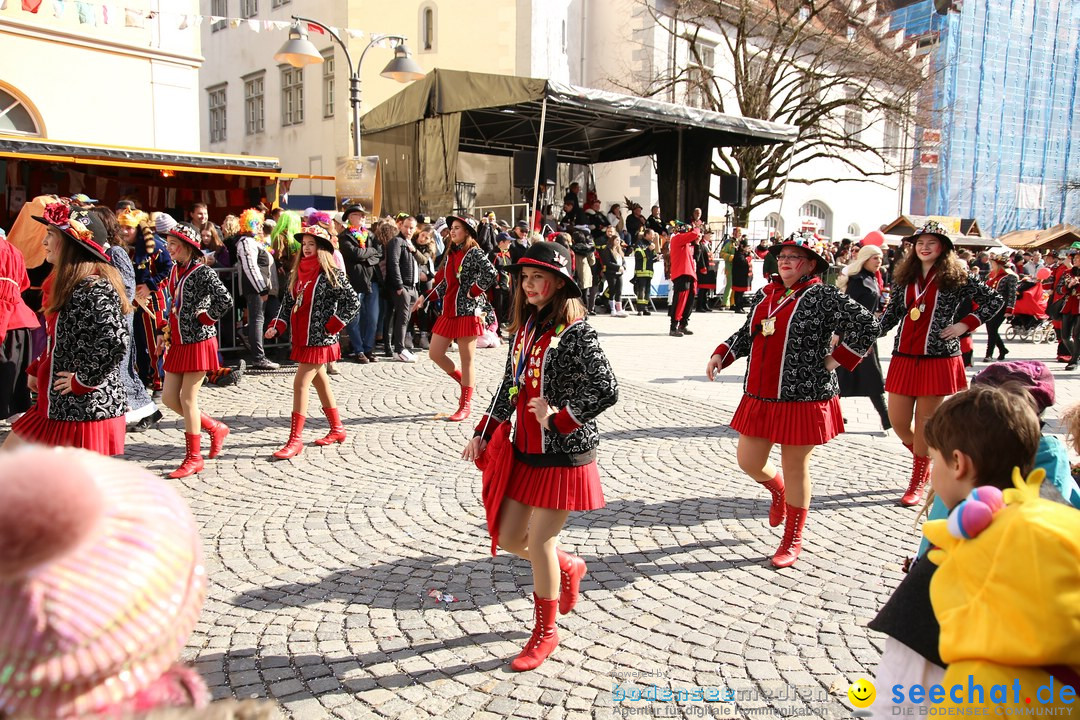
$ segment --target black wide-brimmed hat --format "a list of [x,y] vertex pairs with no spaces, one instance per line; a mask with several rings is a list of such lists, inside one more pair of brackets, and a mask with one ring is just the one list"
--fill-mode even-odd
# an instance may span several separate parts
[[812,238],[808,238],[800,236],[791,236],[782,242],[772,245],[767,252],[776,258],[783,249],[799,248],[806,252],[815,263],[815,269],[812,274],[821,274],[827,271],[830,266],[826,259],[813,249],[811,242]]
[[478,237],[477,230],[477,221],[473,218],[462,215],[449,215],[444,219],[448,228],[452,226],[453,221],[457,220],[463,224],[470,235],[475,239]]
[[902,238],[902,242],[909,242],[914,244],[920,235],[931,235],[939,239],[943,245],[946,251],[954,249],[954,244],[941,225],[935,221],[929,221],[919,228],[911,235]]
[[294,238],[298,241],[302,242],[306,235],[314,238],[317,246],[330,252],[333,253],[335,249],[329,232],[320,225],[308,225],[300,232],[295,234]]
[[355,203],[347,206],[344,210],[342,216],[343,222],[347,223],[349,215],[353,213],[359,213],[366,217],[367,213],[366,209],[360,203]]
[[63,234],[87,250],[99,261],[111,262],[105,250],[108,244],[108,233],[104,225],[96,215],[83,208],[73,207],[62,201],[46,205],[43,216],[33,216],[33,219]]
[[518,262],[508,266],[509,270],[517,272],[525,268],[538,268],[558,274],[566,280],[566,286],[569,296],[577,298],[581,297],[581,291],[572,274],[572,260],[570,250],[559,243],[545,241],[541,241],[530,246]]
[[191,224],[186,222],[180,222],[167,231],[167,236],[174,237],[200,251],[202,250],[201,233],[198,229]]

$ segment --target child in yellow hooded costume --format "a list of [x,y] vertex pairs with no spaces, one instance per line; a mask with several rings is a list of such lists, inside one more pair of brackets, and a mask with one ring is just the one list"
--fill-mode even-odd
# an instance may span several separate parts
[[[940,627],[940,655],[947,665],[943,683],[946,698],[938,707],[1029,708],[1032,715],[1059,716],[1080,715],[1077,681],[1080,670],[1080,510],[1038,497],[1045,471],[1037,468],[1024,482],[1018,469],[1013,472],[1015,488],[1004,490],[1004,507],[980,501],[981,487],[952,511],[949,519],[925,522],[924,533],[935,546],[928,556],[938,567],[930,586],[931,601]],[[969,685],[982,686],[982,695],[968,692]],[[963,692],[948,693],[956,685]]]

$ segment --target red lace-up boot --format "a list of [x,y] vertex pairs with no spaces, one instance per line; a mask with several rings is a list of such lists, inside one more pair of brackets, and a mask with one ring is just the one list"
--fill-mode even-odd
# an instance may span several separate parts
[[459,422],[468,418],[471,413],[471,401],[474,388],[462,386],[458,410],[447,419],[452,422]]
[[204,462],[201,452],[201,433],[185,434],[186,444],[186,453],[183,461],[179,468],[171,473],[168,477],[172,479],[177,479],[184,478],[201,471],[204,467]]
[[324,446],[336,443],[343,443],[346,438],[346,434],[345,429],[341,421],[338,408],[335,407],[331,408],[322,408],[329,422],[330,426],[329,432],[325,437],[315,440],[315,444],[319,446]]
[[780,546],[772,558],[771,562],[774,567],[781,568],[788,567],[794,564],[800,553],[801,549],[802,535],[807,515],[808,509],[796,507],[787,503],[786,508],[786,523],[784,535]]
[[785,520],[785,513],[786,501],[785,486],[781,474],[777,473],[774,478],[762,484],[772,495],[772,499],[769,511],[769,524],[773,527],[779,526]]
[[930,457],[914,456],[912,474],[907,490],[900,500],[900,504],[906,507],[910,507],[920,504],[922,501],[925,488],[929,479],[930,469]]
[[274,458],[281,459],[288,459],[299,455],[303,449],[302,433],[305,421],[305,416],[298,413],[293,412],[291,416],[291,422],[290,435],[286,445],[279,450],[272,454]]
[[511,663],[511,669],[520,672],[534,669],[541,665],[544,661],[557,647],[559,640],[556,628],[556,613],[559,599],[542,599],[534,593],[535,613],[535,624],[531,637],[520,654]]
[[210,435],[210,448],[207,456],[211,459],[218,457],[222,450],[225,439],[230,433],[230,429],[224,423],[205,414],[201,414],[201,427]]
[[447,374],[451,377],[460,385],[462,381],[462,374],[460,369],[455,369]]
[[587,567],[583,559],[565,552],[560,549],[556,549],[560,570],[560,580],[559,613],[565,615],[573,609],[578,600],[580,582],[586,573]]

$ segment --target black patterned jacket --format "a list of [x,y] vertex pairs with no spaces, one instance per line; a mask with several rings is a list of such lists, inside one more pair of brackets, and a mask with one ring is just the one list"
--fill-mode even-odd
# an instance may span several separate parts
[[497,272],[483,250],[476,246],[462,255],[450,250],[442,267],[437,271],[434,286],[427,296],[429,301],[440,297],[444,302],[443,315],[453,317],[483,316],[487,301],[484,293],[495,283]]
[[[888,304],[881,318],[880,335],[884,335],[900,324],[894,343],[893,355],[913,357],[952,357],[961,355],[959,338],[943,339],[940,334],[944,329],[955,322],[962,322],[972,331],[993,317],[1003,307],[1004,301],[1001,296],[981,281],[969,276],[966,284],[952,289],[943,290],[933,281],[920,302],[923,309],[917,321],[910,318],[914,290],[910,287],[893,284]],[[974,312],[956,320],[957,310],[966,299],[978,305]]]
[[170,274],[167,287],[170,298],[169,319],[175,314],[179,335],[170,337],[170,344],[190,344],[200,342],[217,336],[216,322],[233,308],[233,299],[214,270],[197,259],[196,266],[188,272],[177,263]]
[[[831,355],[843,367],[853,371],[878,338],[878,323],[874,316],[860,304],[831,285],[826,285],[815,279],[804,278],[795,286],[796,292],[773,318],[776,323],[772,335],[763,334],[763,319],[782,301],[785,288],[777,279],[754,294],[750,300],[751,308],[743,327],[717,347],[713,354],[721,356],[721,366],[726,367],[741,357],[749,357],[743,392],[760,400],[789,402],[800,401],[826,401],[839,394],[836,373],[825,368],[825,359]],[[832,350],[830,346],[833,334],[839,335],[842,341]]]
[[[92,276],[83,280],[74,290],[66,306],[59,312],[49,338],[47,351],[27,371],[39,378],[39,403],[47,402],[47,417],[61,421],[87,421],[109,419],[124,415],[126,410],[126,396],[121,380],[121,367],[130,339],[127,320],[121,312],[120,298],[110,283],[102,277]],[[59,372],[73,372],[72,393],[64,395],[52,388]]]
[[[546,346],[540,362],[540,375],[542,395],[556,412],[550,422],[551,429],[541,432],[543,450],[541,457],[527,455],[522,458],[527,464],[561,466],[586,464],[594,458],[599,439],[595,418],[618,401],[618,383],[600,344],[595,330],[583,320],[570,324]],[[500,423],[510,421],[517,404],[509,394],[514,382],[515,351],[522,341],[523,330],[519,330],[510,344],[502,382],[485,415],[477,426],[475,434],[489,440]]]
[[[310,347],[330,346],[338,342],[339,332],[359,313],[359,304],[356,292],[352,287],[345,273],[340,270],[335,270],[338,274],[338,287],[332,286],[321,272],[314,284],[314,290],[304,294],[308,296],[301,302],[310,302],[309,312],[305,312],[303,308],[296,308],[297,300],[292,290],[284,293],[277,316],[268,327],[276,329],[279,335],[283,333],[290,317],[294,323],[301,322],[307,323],[306,340],[303,344]],[[294,341],[297,336],[294,330]]]

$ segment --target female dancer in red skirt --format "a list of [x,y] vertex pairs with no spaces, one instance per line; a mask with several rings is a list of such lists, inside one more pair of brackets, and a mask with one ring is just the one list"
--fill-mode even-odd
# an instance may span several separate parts
[[[930,475],[930,460],[923,432],[925,422],[947,396],[967,387],[959,338],[993,317],[1004,306],[1001,296],[970,275],[965,264],[956,257],[951,239],[937,223],[931,222],[903,240],[914,244],[893,270],[890,300],[882,317],[880,331],[883,336],[899,324],[885,386],[889,394],[888,411],[895,432],[913,456],[913,468],[909,486],[899,502],[905,507],[919,504]],[[954,323],[958,306],[968,299],[976,304],[977,310]]]
[[[816,277],[828,269],[829,263],[797,238],[774,246],[768,251],[776,257],[779,274],[751,299],[751,309],[743,327],[715,349],[705,371],[710,380],[739,357],[748,357],[743,396],[730,424],[739,434],[737,457],[740,468],[772,493],[768,522],[775,527],[786,519],[784,537],[771,562],[777,568],[793,565],[801,550],[802,534],[811,498],[810,457],[814,447],[825,443],[844,430],[835,369],[841,366],[853,371],[879,335],[876,318],[858,302]],[[774,443],[781,445],[782,476],[768,459]],[[841,339],[834,349],[830,347],[834,332]]]
[[[484,252],[478,245],[476,223],[471,217],[447,216],[446,221],[450,229],[450,247],[445,256],[443,264],[436,272],[433,289],[425,296],[418,298],[411,311],[417,312],[426,301],[443,300],[442,312],[433,328],[429,348],[429,357],[460,384],[461,392],[457,411],[448,417],[449,421],[459,422],[469,417],[475,380],[474,359],[477,337],[483,334],[487,302],[485,293],[496,279],[496,271]],[[461,365],[460,372],[447,354],[449,346],[454,339],[458,343]]]
[[265,333],[265,338],[270,339],[285,331],[287,324],[283,318],[292,315],[292,348],[289,359],[299,363],[293,385],[294,392],[290,436],[285,446],[273,454],[277,459],[288,459],[300,454],[303,449],[302,433],[306,417],[309,387],[314,384],[330,426],[329,434],[314,442],[320,446],[344,442],[346,435],[327,374],[326,365],[341,358],[338,334],[359,312],[359,303],[345,273],[335,265],[333,240],[327,230],[318,225],[310,225],[294,237],[301,242],[301,252],[296,255],[277,316]]
[[170,474],[170,478],[182,478],[201,471],[204,465],[201,449],[201,428],[210,434],[209,458],[217,458],[230,429],[225,424],[199,411],[198,394],[206,374],[219,368],[216,322],[232,309],[232,298],[213,269],[204,264],[201,249],[201,233],[189,223],[179,223],[167,232],[167,247],[175,264],[166,283],[171,302],[166,326],[157,340],[159,351],[167,347],[164,363],[165,377],[162,400],[165,405],[184,418],[186,449],[185,457],[180,467]]
[[[580,581],[587,569],[584,561],[557,548],[557,538],[570,512],[604,507],[595,454],[599,439],[595,418],[619,399],[617,382],[595,332],[584,320],[586,313],[579,288],[570,270],[573,263],[568,249],[554,242],[537,242],[511,268],[519,273],[511,313],[511,341],[504,377],[489,409],[463,453],[464,459],[477,460],[495,435],[489,454],[498,453],[508,471],[504,493],[485,494],[489,531],[495,544],[531,562],[534,582],[535,624],[531,638],[510,666],[517,672],[538,667],[557,646],[556,611],[566,615],[576,604]],[[512,416],[515,428],[512,449],[508,435]]]
[[29,389],[37,394],[36,403],[13,424],[3,446],[6,450],[27,443],[84,448],[110,456],[124,453],[126,397],[121,378],[121,365],[131,340],[125,316],[132,311],[120,276],[106,255],[107,231],[99,218],[86,210],[61,203],[47,204],[43,216],[33,218],[49,227],[44,240],[47,261],[55,266],[43,305],[48,341],[45,351],[27,367]]

